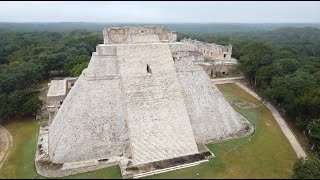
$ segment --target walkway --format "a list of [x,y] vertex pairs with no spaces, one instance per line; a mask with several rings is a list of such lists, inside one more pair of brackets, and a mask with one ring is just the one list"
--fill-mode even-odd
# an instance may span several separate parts
[[12,142],[13,142],[11,134],[2,126],[0,124],[0,170],[9,153],[12,146]]
[[229,78],[216,78],[212,79],[212,82],[215,84],[219,84],[232,83],[239,82],[237,81],[245,78],[243,77],[231,77]]
[[[268,108],[279,125],[284,134],[292,146],[298,157],[303,157],[303,158],[307,157],[306,153],[305,152],[290,129],[283,118],[282,118],[280,114],[274,107],[274,106],[267,102],[263,101],[262,103]],[[239,80],[244,78],[236,77],[238,78],[228,78],[214,79],[211,81],[215,84],[235,83],[236,84],[247,92],[254,97],[260,101],[263,99],[257,95],[257,94],[247,87],[240,82]]]

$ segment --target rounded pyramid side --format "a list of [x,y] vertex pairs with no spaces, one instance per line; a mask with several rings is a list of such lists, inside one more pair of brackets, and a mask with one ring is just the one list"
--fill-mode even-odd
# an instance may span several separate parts
[[190,117],[195,136],[197,142],[203,143],[216,142],[231,138],[247,136],[253,132],[253,127],[248,120],[243,117],[232,108],[215,85],[211,83],[210,79],[204,71],[202,67],[192,63],[192,55],[187,51],[179,52],[179,51],[174,54],[175,58],[175,64],[180,83],[183,90],[188,112]]
[[[125,119],[125,112],[124,103],[121,90],[122,85],[120,79],[116,76],[103,76],[100,74],[97,75],[96,72],[104,73],[102,71],[95,71],[97,66],[91,67],[85,69],[67,96],[54,119],[49,129],[49,156],[52,162],[57,163],[75,162],[96,159],[106,159],[115,156],[119,156],[126,155],[129,151],[129,140],[127,132],[127,125]],[[93,63],[95,61],[106,61],[105,63],[110,64],[113,59],[97,58],[93,58],[89,64],[104,64],[103,62]],[[89,75],[100,76],[96,78]],[[86,77],[85,74],[91,77]],[[105,72],[108,73],[107,68]],[[95,72],[95,74],[90,73]]]

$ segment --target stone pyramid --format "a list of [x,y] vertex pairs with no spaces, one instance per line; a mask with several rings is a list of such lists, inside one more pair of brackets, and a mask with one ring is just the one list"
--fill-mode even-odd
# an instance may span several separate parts
[[37,166],[38,173],[48,176],[57,176],[66,175],[87,171],[94,166],[101,169],[103,164],[120,164],[122,173],[126,177],[157,170],[205,160],[210,156],[204,144],[231,138],[246,136],[252,133],[253,129],[250,123],[238,113],[234,111],[200,66],[196,65],[192,60],[199,59],[200,55],[186,49],[183,43],[176,42],[176,33],[157,26],[145,26],[143,27],[132,27],[110,28],[104,30],[104,44],[97,46],[88,66],[82,73],[68,94],[49,127],[47,131],[43,146],[47,147],[47,161],[62,166],[49,172]]

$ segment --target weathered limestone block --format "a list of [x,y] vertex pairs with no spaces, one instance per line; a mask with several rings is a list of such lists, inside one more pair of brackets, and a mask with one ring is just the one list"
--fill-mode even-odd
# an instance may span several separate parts
[[67,91],[67,81],[65,80],[52,80],[50,84],[50,86],[47,95],[46,104],[50,106],[59,107],[60,107],[60,102],[62,102],[65,98]]
[[200,52],[207,58],[214,60],[220,60],[227,61],[231,59],[232,50],[232,46],[231,45],[227,46],[218,45],[214,43],[212,43],[212,44],[190,39],[187,39],[185,38],[180,41],[185,44],[187,49]]
[[[49,155],[52,162],[57,163],[64,163],[91,160],[92,159],[104,159],[116,156],[128,155],[128,142],[127,125],[125,121],[125,111],[121,89],[121,82],[117,79],[103,79],[111,74],[114,75],[117,71],[116,64],[111,57],[102,58],[93,56],[92,62],[79,78],[71,90],[63,103],[50,127],[49,136]],[[93,75],[95,76],[85,77],[84,72],[88,75]]]
[[175,60],[175,66],[177,70],[180,83],[184,93],[185,101],[194,132],[197,143],[204,143],[215,142],[232,137],[239,137],[251,134],[253,128],[247,120],[234,111],[227,101],[224,98],[220,91],[215,86],[211,84],[210,80],[201,67],[197,65],[191,65],[193,63],[189,56],[186,55],[186,52],[177,52],[172,54]]
[[[97,46],[88,66],[77,80],[67,81],[60,92],[59,87],[55,96],[62,94],[68,94],[60,106],[51,108],[56,114],[48,129],[40,133],[38,144],[42,144],[45,146],[37,148],[36,169],[43,175],[52,177],[69,175],[119,164],[121,172],[124,177],[130,177],[151,171],[159,172],[168,167],[175,169],[186,163],[202,162],[212,155],[203,145],[205,143],[245,135],[252,130],[247,121],[234,111],[215,86],[212,86],[202,67],[196,64],[204,61],[204,56],[182,43],[176,43],[176,33],[161,27],[153,26],[135,27],[111,28],[104,30],[104,44]],[[54,164],[55,168],[47,169],[46,163]]]
[[209,77],[215,77],[215,73],[218,72],[224,73],[222,74],[228,73],[235,69],[237,66],[237,64],[231,63],[202,63],[198,63],[199,66],[203,67],[204,70]]
[[176,38],[177,36],[175,32],[174,31],[170,31],[162,27],[154,26],[145,26],[141,27],[124,27],[120,28],[118,27],[114,27],[106,29],[105,28],[103,32],[104,36],[104,44],[126,44],[145,43],[149,43],[170,42],[176,42]]
[[99,164],[98,161],[99,160],[89,160],[87,161],[74,162],[68,163],[64,163],[62,167],[62,170],[66,170],[80,168],[82,167],[95,166]]
[[38,150],[36,154],[36,161],[45,162],[49,161],[50,159],[48,153],[48,127],[40,127],[39,136],[37,146]]
[[111,56],[116,56],[116,47],[114,46],[108,46],[102,45],[98,45],[96,48],[96,53],[95,55]]
[[[93,80],[111,78],[119,75],[117,58],[115,56],[93,55],[91,58],[90,62],[87,69],[84,70],[82,74],[83,74],[84,78],[88,80],[92,79]],[[108,47],[105,47],[105,49],[108,49]]]
[[[127,106],[127,115],[133,161],[133,165],[138,165],[161,160],[198,153],[197,146],[194,137],[181,90],[181,88],[176,75],[169,45],[165,44],[160,44],[138,45],[127,46],[123,45],[117,45],[117,51],[119,59],[120,71],[122,77],[125,101]],[[151,68],[152,74],[148,76],[147,65]]]

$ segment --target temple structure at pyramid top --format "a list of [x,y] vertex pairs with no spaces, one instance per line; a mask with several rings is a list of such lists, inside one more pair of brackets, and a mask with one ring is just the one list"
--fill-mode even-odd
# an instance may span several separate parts
[[195,165],[208,160],[213,155],[204,145],[232,138],[247,136],[253,132],[253,126],[232,108],[206,74],[201,66],[196,65],[198,61],[203,61],[203,55],[198,52],[189,50],[184,43],[176,42],[177,36],[175,32],[156,26],[145,26],[143,27],[114,27],[103,30],[104,44],[97,45],[96,49],[93,53],[89,64],[69,90],[63,101],[57,98],[60,103],[50,103],[58,105],[57,110],[50,115],[52,120],[47,126],[40,129],[36,160],[37,173],[50,177],[59,177],[94,170],[119,164],[123,177],[140,177],[152,174]]
[[104,44],[123,44],[154,43],[175,42],[176,42],[177,34],[173,31],[168,30],[165,28],[157,26],[146,26],[140,27],[142,26],[138,27],[117,27],[107,28],[103,30],[104,40]]

